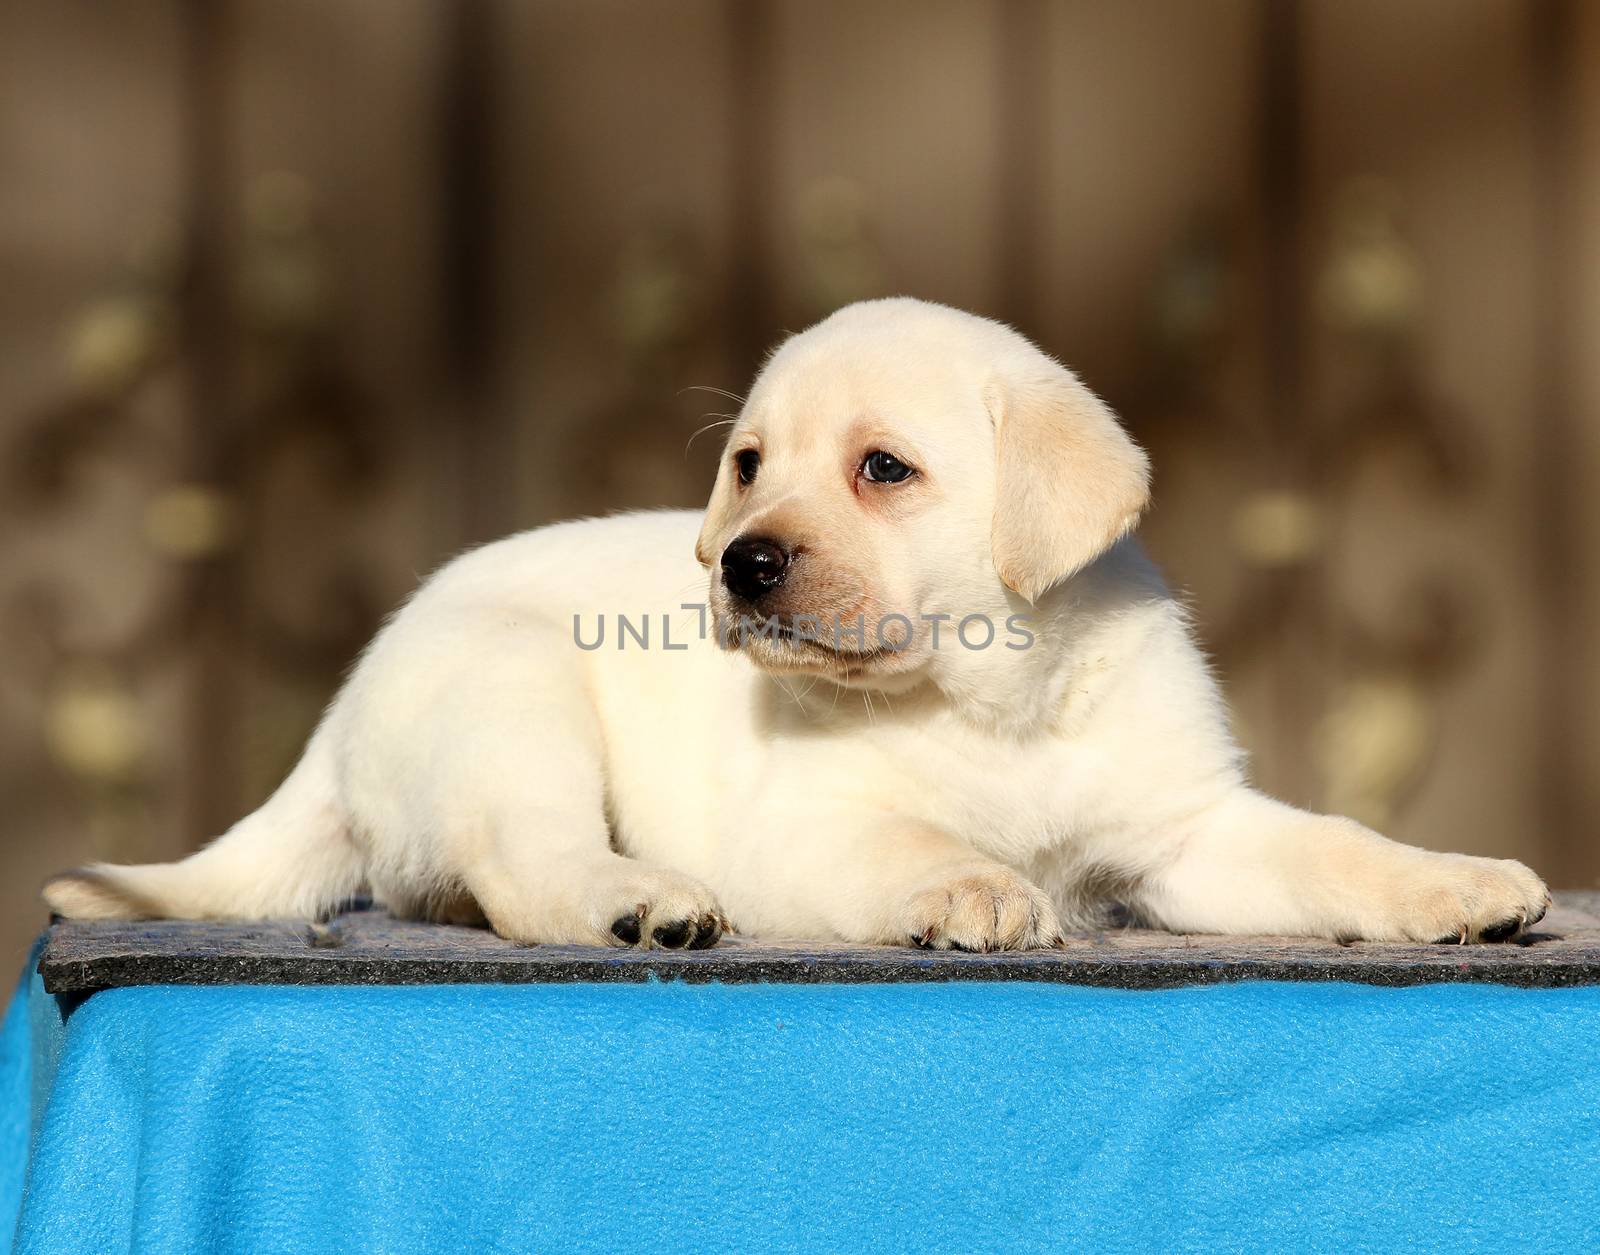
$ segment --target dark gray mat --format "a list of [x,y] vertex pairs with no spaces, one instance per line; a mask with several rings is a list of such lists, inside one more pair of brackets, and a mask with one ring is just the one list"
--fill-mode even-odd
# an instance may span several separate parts
[[565,946],[517,946],[482,930],[394,920],[380,911],[356,910],[317,927],[294,923],[228,924],[180,922],[98,923],[63,921],[53,925],[39,966],[48,991],[64,995],[112,987],[154,984],[380,984],[630,982],[660,979],[706,982],[842,983],[1013,980],[1144,989],[1245,980],[1349,981],[1392,987],[1447,982],[1480,982],[1535,987],[1600,984],[1600,893],[1557,894],[1555,906],[1535,931],[1512,943],[1474,946],[1331,943],[1288,938],[1184,936],[1128,928],[1070,937],[1064,951],[974,954],[727,938],[711,949],[692,952]]

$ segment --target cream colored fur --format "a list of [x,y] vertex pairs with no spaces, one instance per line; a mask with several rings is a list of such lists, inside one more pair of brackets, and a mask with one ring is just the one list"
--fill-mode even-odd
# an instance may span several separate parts
[[[1346,820],[1301,812],[1250,788],[1217,691],[1178,606],[1129,533],[1147,499],[1147,461],[1102,404],[1066,370],[1006,327],[949,309],[900,298],[850,306],[779,348],[760,375],[736,425],[706,514],[646,513],[550,526],[468,552],[435,574],[372,643],[278,794],[207,849],[177,865],[89,868],[53,880],[45,895],[63,915],[240,918],[317,915],[364,888],[402,914],[487,921],[518,941],[615,943],[661,944],[710,943],[728,921],[744,933],[986,949],[1047,946],[1115,901],[1170,929],[1420,941],[1507,936],[1545,911],[1546,887],[1522,864],[1410,849]],[[760,639],[722,650],[716,637],[741,611],[720,578],[718,557],[736,537],[771,537],[795,554],[787,582],[763,612],[781,622],[906,616],[904,649],[869,640]],[[870,483],[862,461],[882,448],[917,470],[905,483]],[[967,615],[980,641],[984,622],[1000,630],[988,648],[969,648],[955,633]],[[619,616],[648,625],[649,647],[619,633]],[[761,459],[752,483],[739,482],[739,454]],[[1025,615],[1032,646],[1006,628]]]

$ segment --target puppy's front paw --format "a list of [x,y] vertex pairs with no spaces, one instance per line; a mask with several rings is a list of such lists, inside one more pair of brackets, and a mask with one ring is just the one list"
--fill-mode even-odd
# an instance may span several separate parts
[[980,864],[955,873],[914,894],[901,913],[898,931],[913,945],[925,948],[979,951],[1038,949],[1061,945],[1061,929],[1055,910],[1044,893],[1020,875],[1000,864]]
[[1541,920],[1551,903],[1544,881],[1520,862],[1459,855],[1441,855],[1414,893],[1409,904],[1402,906],[1401,930],[1406,940],[1454,944],[1506,941]]

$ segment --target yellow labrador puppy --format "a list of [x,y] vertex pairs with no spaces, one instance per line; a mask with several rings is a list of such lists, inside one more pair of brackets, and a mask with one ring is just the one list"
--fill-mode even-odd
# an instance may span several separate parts
[[45,897],[63,916],[239,919],[319,915],[364,888],[400,915],[481,920],[515,941],[703,947],[730,925],[744,933],[979,950],[1047,947],[1115,902],[1168,929],[1432,942],[1503,940],[1542,916],[1549,900],[1542,880],[1520,863],[1431,852],[1394,843],[1350,820],[1303,812],[1253,791],[1183,611],[1129,534],[1147,503],[1148,462],[1105,406],[1068,371],[1006,326],[937,305],[894,298],[852,305],[782,345],[763,369],[732,431],[706,514],[645,513],[549,526],[477,549],[444,566],[376,637],[278,793],[209,847],[174,865],[88,867],[52,880]]

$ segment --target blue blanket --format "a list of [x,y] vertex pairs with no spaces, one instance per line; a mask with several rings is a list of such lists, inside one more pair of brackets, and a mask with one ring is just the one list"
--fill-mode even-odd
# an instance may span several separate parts
[[1350,986],[1254,984],[1144,994],[1023,984],[892,986],[573,986],[376,988],[145,987],[98,993],[67,1014],[33,981],[10,1007],[0,1041],[0,1241],[16,1219],[16,1252],[277,1252],[1261,1250],[1600,1251],[1600,988],[1534,992],[1463,986],[1386,990]]

